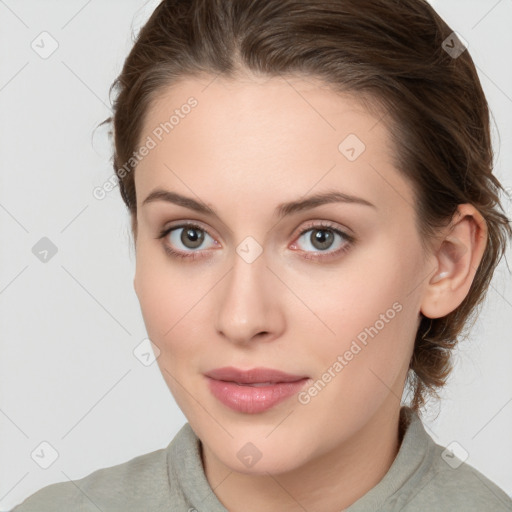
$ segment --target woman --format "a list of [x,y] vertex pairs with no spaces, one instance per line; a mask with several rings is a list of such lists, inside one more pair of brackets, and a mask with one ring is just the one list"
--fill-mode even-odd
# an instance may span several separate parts
[[[419,419],[423,405],[443,386],[450,371],[450,352],[485,294],[512,230],[500,210],[498,180],[493,176],[488,107],[473,63],[463,42],[425,1],[200,0],[162,1],[143,28],[115,84],[113,161],[122,196],[131,215],[137,263],[134,286],[162,374],[188,422],[166,448],[90,474],[81,480],[47,486],[24,501],[14,511],[44,510],[323,511],[512,510],[512,502],[503,490],[428,435]],[[405,406],[401,399],[408,387],[413,397]]]

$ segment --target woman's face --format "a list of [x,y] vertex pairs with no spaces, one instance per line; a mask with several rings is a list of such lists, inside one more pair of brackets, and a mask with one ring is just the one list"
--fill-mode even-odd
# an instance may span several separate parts
[[[134,283],[149,337],[160,351],[158,363],[171,392],[207,451],[223,464],[236,471],[259,474],[291,470],[344,445],[356,451],[363,432],[394,415],[399,407],[421,308],[422,293],[433,267],[422,251],[419,235],[415,227],[412,189],[392,165],[393,150],[386,127],[353,99],[299,78],[246,79],[237,81],[186,79],[160,95],[147,114],[140,142],[146,149],[135,173],[137,204],[136,271]],[[244,370],[267,368],[290,374],[291,383],[281,376],[261,373],[207,377],[213,370],[228,367]],[[356,197],[353,201],[309,202],[309,198],[329,193]],[[165,197],[184,196],[179,205]],[[145,200],[158,189],[164,193]],[[190,206],[203,203],[203,212]],[[172,256],[166,248],[186,257]]]

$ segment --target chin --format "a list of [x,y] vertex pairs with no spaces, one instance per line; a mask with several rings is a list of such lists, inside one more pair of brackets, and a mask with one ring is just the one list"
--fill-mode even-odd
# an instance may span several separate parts
[[275,475],[292,471],[300,467],[306,461],[298,459],[297,454],[289,453],[288,450],[284,451],[276,448],[276,452],[263,454],[261,458],[251,466],[246,465],[237,458],[225,458],[224,452],[222,462],[231,470],[242,474],[253,475],[268,476],[268,474]]
[[[280,432],[269,433],[272,429],[267,426],[263,434],[260,427],[257,432],[249,427],[245,429],[240,427],[236,431],[230,430],[234,437],[227,440],[225,435],[221,436],[212,436],[208,430],[208,426],[204,426],[207,434],[201,438],[218,460],[232,471],[250,475],[259,475],[278,474],[292,471],[302,466],[313,454],[305,450],[305,446],[310,450],[315,448],[307,438],[302,439],[297,430],[289,431],[283,426],[279,427]],[[307,432],[303,435],[307,436]]]

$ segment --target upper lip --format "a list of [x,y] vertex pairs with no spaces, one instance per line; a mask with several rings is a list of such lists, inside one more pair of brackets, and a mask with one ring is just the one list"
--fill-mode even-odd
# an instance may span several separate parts
[[263,367],[259,367],[247,370],[244,370],[233,367],[222,367],[210,371],[204,374],[211,378],[218,380],[228,381],[245,384],[269,382],[275,383],[280,382],[292,382],[307,378],[303,375],[294,375],[283,372],[279,370]]

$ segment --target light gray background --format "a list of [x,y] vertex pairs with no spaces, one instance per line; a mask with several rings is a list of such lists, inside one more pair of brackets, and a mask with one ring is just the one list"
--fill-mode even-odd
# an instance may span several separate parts
[[[0,292],[1,338],[0,377],[0,509],[7,510],[43,486],[55,482],[81,478],[95,470],[124,462],[134,457],[166,446],[186,420],[171,396],[156,364],[144,366],[132,353],[146,335],[133,285],[134,257],[130,248],[128,216],[117,189],[101,201],[94,198],[91,191],[111,177],[110,150],[105,127],[93,133],[95,126],[109,115],[108,90],[132,44],[131,39],[159,2],[136,0],[4,0],[0,0],[0,229]],[[456,368],[444,393],[440,409],[432,407],[426,425],[435,441],[445,446],[455,441],[469,453],[467,461],[512,495],[512,339],[510,321],[512,314],[512,278],[503,260],[493,281],[487,302],[470,338],[455,353]],[[510,64],[512,1],[440,0],[432,2],[446,21],[468,41],[494,116],[498,177],[512,194],[512,73]],[[30,455],[45,440],[58,451],[58,459],[47,469],[42,469]],[[45,30],[60,44],[50,58],[42,59],[30,45]],[[31,251],[40,238],[47,237],[57,246],[58,253],[44,264]],[[512,215],[512,202],[505,198],[508,215]]]

